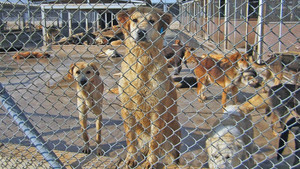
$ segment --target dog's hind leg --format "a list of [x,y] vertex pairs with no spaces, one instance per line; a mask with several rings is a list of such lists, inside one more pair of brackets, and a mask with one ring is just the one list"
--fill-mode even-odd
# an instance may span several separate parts
[[234,103],[237,104],[238,100],[237,98],[238,88],[236,86],[232,86],[231,91],[233,98]]
[[206,96],[204,94],[204,90],[206,83],[206,78],[204,77],[200,79],[198,79],[197,88],[197,94],[199,98],[198,99],[199,102],[202,103],[206,100]]

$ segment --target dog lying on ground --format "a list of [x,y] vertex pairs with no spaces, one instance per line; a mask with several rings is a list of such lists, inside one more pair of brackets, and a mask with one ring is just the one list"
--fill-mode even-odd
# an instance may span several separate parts
[[131,8],[126,11],[122,11],[117,15],[117,19],[123,29],[123,33],[125,37],[124,44],[128,50],[124,56],[121,66],[122,75],[119,84],[120,99],[123,105],[121,113],[123,119],[126,136],[127,150],[127,155],[124,163],[129,167],[135,167],[138,163],[138,155],[142,152],[142,158],[146,158],[141,167],[146,168],[154,167],[161,157],[165,157],[167,165],[173,162],[179,163],[179,154],[181,136],[180,125],[178,121],[176,100],[177,94],[168,70],[165,57],[161,53],[163,46],[163,37],[168,26],[172,19],[172,15],[155,8],[141,7],[137,8]]
[[254,87],[258,87],[259,83],[257,79],[253,76],[248,76],[248,81],[246,85],[242,79],[239,80],[242,74],[241,70],[246,70],[249,66],[245,58],[238,52],[229,56],[227,60],[223,61],[214,59],[210,57],[202,58],[196,56],[192,54],[190,50],[186,50],[184,56],[185,60],[189,63],[196,63],[196,67],[194,68],[194,72],[198,80],[197,89],[197,93],[199,97],[199,102],[203,102],[206,98],[206,97],[203,93],[205,89],[205,86],[211,83],[217,84],[223,88],[222,99],[223,106],[226,102],[228,92],[231,90],[232,94],[234,96],[234,101],[236,104],[237,100],[236,95],[238,91],[237,85],[238,86],[243,84],[248,86],[248,82]]
[[293,117],[287,122],[285,127],[284,127],[283,131],[280,136],[278,149],[277,152],[277,160],[279,160],[282,158],[282,154],[285,148],[288,143],[288,139],[289,131],[293,129],[291,128],[296,128],[296,132],[294,133],[295,137],[294,139],[295,143],[295,148],[294,152],[295,156],[293,164],[294,166],[292,167],[299,167],[300,153],[300,119],[295,117]]
[[206,147],[208,155],[208,162],[209,168],[213,169],[224,168],[222,169],[235,168],[252,168],[255,164],[252,156],[250,155],[254,153],[252,140],[253,138],[253,132],[251,120],[251,116],[249,115],[245,116],[239,109],[237,105],[231,105],[226,107],[224,113],[223,117],[216,122],[213,126],[212,132],[210,133],[206,142]]
[[17,52],[14,56],[13,54],[13,59],[17,59],[17,60],[21,59],[30,58],[48,58],[51,56],[47,53],[37,52],[25,51],[27,52]]
[[274,135],[276,135],[275,129],[276,127],[274,124],[279,120],[282,130],[285,126],[285,124],[287,119],[292,112],[293,111],[295,111],[297,116],[299,116],[300,114],[300,86],[295,85],[291,84],[280,84],[270,88],[268,95],[269,99],[269,106],[266,108],[266,112],[267,116],[270,116],[272,112],[274,117],[273,117],[271,122]]
[[[278,85],[282,82],[283,76],[283,70],[286,69],[295,73],[298,73],[300,70],[300,59],[299,54],[287,53],[283,53],[279,54],[274,54],[270,55],[270,58],[265,62],[259,64],[259,63],[254,62],[251,66],[263,77],[263,82],[267,82],[271,80],[274,80],[274,85]],[[298,77],[296,77],[294,81],[296,83],[298,79]],[[269,90],[263,89],[267,92]],[[269,89],[269,86],[265,86],[268,87]]]
[[164,47],[162,53],[168,60],[169,67],[175,67],[175,75],[179,75],[182,69],[182,61],[184,56],[185,48],[181,43],[181,41],[180,40],[176,40],[175,43],[169,46]]
[[96,63],[78,62],[74,64],[71,64],[68,76],[76,81],[77,85],[77,105],[79,112],[79,121],[81,126],[81,130],[83,137],[84,143],[85,143],[84,147],[82,151],[87,154],[90,153],[89,143],[89,139],[87,131],[87,113],[90,109],[97,117],[96,124],[96,132],[97,130],[96,138],[96,142],[98,145],[97,154],[102,156],[102,151],[100,147],[101,139],[102,115],[101,116],[102,111],[102,107],[103,95],[104,85],[99,75],[99,72]]

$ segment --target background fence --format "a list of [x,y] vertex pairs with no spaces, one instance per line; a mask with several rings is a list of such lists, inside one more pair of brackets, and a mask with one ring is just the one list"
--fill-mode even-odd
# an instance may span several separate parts
[[[70,168],[121,168],[125,166],[122,162],[127,154],[124,128],[121,113],[122,104],[119,99],[120,95],[109,91],[118,87],[119,74],[126,49],[123,45],[112,45],[111,42],[125,39],[117,26],[116,15],[122,10],[141,5],[148,5],[159,8],[173,15],[173,21],[170,25],[164,38],[164,46],[171,46],[176,40],[180,40],[183,46],[180,50],[188,50],[184,46],[196,48],[191,52],[199,57],[205,54],[221,54],[226,55],[237,51],[249,53],[253,49],[254,61],[265,61],[269,59],[268,55],[277,54],[276,60],[272,60],[264,67],[254,67],[255,63],[249,59],[249,67],[254,68],[264,85],[273,86],[276,76],[266,79],[265,72],[270,70],[274,75],[284,73],[282,83],[297,84],[297,80],[300,46],[299,42],[300,32],[299,16],[300,6],[298,0],[253,1],[231,0],[175,1],[145,1],[57,1],[23,1],[5,0],[0,2],[0,42],[1,46],[0,79],[3,86],[20,109],[20,114],[13,116],[10,109],[6,108],[7,98],[2,101],[0,112],[0,168],[47,168],[55,166]],[[183,68],[179,75],[175,75],[173,67],[169,69],[178,87],[178,78],[181,87],[176,88],[178,97],[177,101],[178,117],[182,133],[179,166],[187,168],[191,167],[208,168],[208,155],[205,143],[211,133],[215,132],[213,124],[221,119],[223,115],[221,100],[222,87],[212,84],[205,87],[205,93],[208,98],[205,102],[199,104],[195,81],[196,77],[194,73],[195,63],[182,64]],[[89,112],[88,118],[88,130],[92,153],[86,154],[82,153],[83,141],[80,130],[76,97],[76,86],[74,80],[69,80],[67,76],[70,65],[79,61],[96,62],[104,85],[102,121],[102,140],[101,145],[104,152],[103,156],[96,156],[95,129],[96,116]],[[283,153],[283,160],[276,160],[276,153],[278,146],[279,134],[274,136],[271,129],[271,118],[265,118],[265,109],[255,108],[248,113],[252,116],[250,128],[254,130],[254,136],[250,139],[255,148],[251,155],[258,168],[291,168],[294,164],[294,135],[290,135],[288,147]],[[240,87],[237,95],[240,106],[245,106],[251,98],[262,95],[263,87],[255,88],[247,86]],[[279,70],[279,72],[272,69],[272,63],[281,62],[284,57],[294,58],[285,67],[294,66],[296,71]],[[17,58],[15,54],[26,51],[48,53],[51,57]],[[22,124],[28,122],[32,124],[35,136],[29,136]],[[230,93],[227,105],[234,104]],[[24,117],[24,121],[17,122],[15,117]],[[294,107],[299,107],[299,100],[293,95],[296,101]],[[262,104],[269,99],[262,96]],[[288,107],[289,114],[294,108]],[[282,131],[278,124],[277,132]],[[37,136],[40,142],[34,141]],[[190,83],[187,87],[183,87],[186,83]],[[50,153],[51,157],[42,153]],[[299,88],[294,92],[299,94]]]

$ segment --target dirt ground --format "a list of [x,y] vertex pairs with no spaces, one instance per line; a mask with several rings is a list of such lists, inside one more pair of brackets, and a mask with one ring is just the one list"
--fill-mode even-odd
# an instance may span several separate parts
[[[1,53],[0,73],[1,71],[0,81],[9,93],[14,99],[46,141],[50,148],[55,150],[56,153],[66,166],[74,168],[80,167],[85,168],[115,168],[116,164],[126,155],[126,145],[123,124],[120,114],[120,102],[117,95],[107,92],[108,89],[117,87],[118,77],[113,75],[119,72],[120,68],[121,58],[113,58],[105,56],[101,57],[95,57],[101,50],[105,46],[81,46],[68,45],[64,46],[53,46],[50,58],[18,60],[13,60],[11,57],[15,52]],[[87,155],[80,153],[83,142],[79,130],[78,113],[76,109],[76,92],[72,81],[61,81],[67,73],[70,64],[80,60],[99,62],[100,74],[105,84],[105,88],[103,114],[102,145],[105,153],[103,157],[97,157],[94,153]],[[206,135],[211,129],[212,124],[222,115],[221,104],[221,88],[216,86],[209,86],[205,93],[208,99],[205,103],[198,103],[195,89],[188,88],[182,89],[177,89],[178,97],[178,106],[179,120],[182,126],[182,144],[181,151],[180,166],[184,168],[195,167],[208,167],[206,162],[207,158],[205,150],[205,145]],[[8,164],[12,161],[11,158],[15,158],[16,162],[24,160],[24,156],[28,160],[32,159],[31,164],[37,159],[41,159],[35,167],[47,168],[47,163],[43,162],[37,151],[26,148],[33,146],[23,134],[6,111],[1,106],[0,113],[0,141],[3,145],[0,148],[1,160]],[[285,161],[280,163],[276,160],[276,154],[275,150],[277,146],[278,138],[273,136],[270,127],[270,121],[263,120],[264,114],[264,110],[261,110],[252,112],[255,135],[253,140],[256,146],[256,152],[253,157],[257,164],[257,168],[287,168]],[[260,90],[247,87],[240,90],[238,97],[240,104],[251,97]],[[95,149],[95,120],[94,115],[90,112],[88,120],[89,128],[88,132],[91,137],[91,146]],[[180,76],[193,76],[190,69],[184,67]],[[120,54],[124,53],[124,47],[115,47]],[[288,149],[283,155],[289,154],[292,150]],[[293,144],[290,145],[293,150]],[[292,160],[292,156],[288,161]]]

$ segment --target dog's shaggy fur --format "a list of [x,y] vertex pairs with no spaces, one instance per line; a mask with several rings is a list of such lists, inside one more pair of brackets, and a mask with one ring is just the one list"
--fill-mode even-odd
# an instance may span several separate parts
[[231,105],[226,107],[224,113],[223,117],[216,122],[213,126],[213,129],[206,141],[206,147],[208,155],[208,162],[209,168],[215,169],[220,168],[225,168],[223,169],[239,167],[240,168],[252,168],[254,165],[253,157],[250,156],[254,152],[253,147],[252,138],[253,140],[253,132],[251,120],[251,116],[249,115],[245,116],[239,109],[237,105]]
[[227,57],[224,61],[220,60],[212,59],[214,58],[208,57],[204,58],[198,57],[194,54],[191,53],[191,50],[186,50],[184,57],[188,63],[196,63],[196,67],[194,68],[194,72],[198,80],[197,93],[199,98],[199,102],[203,102],[206,98],[206,97],[203,93],[205,89],[205,86],[211,83],[217,84],[223,88],[222,99],[222,104],[225,105],[227,97],[227,95],[230,90],[235,97],[234,98],[235,104],[237,101],[236,95],[238,91],[237,86],[242,84],[247,85],[249,81],[253,87],[259,87],[259,82],[252,76],[247,77],[248,82],[243,81],[243,79],[238,79],[243,76],[240,70],[244,70],[248,69],[248,63],[244,57],[238,52]]
[[158,162],[160,155],[166,157],[167,163],[178,162],[179,158],[179,153],[181,133],[177,115],[177,107],[176,103],[177,95],[170,76],[168,70],[165,57],[159,53],[163,47],[163,35],[172,19],[172,14],[163,13],[160,9],[144,7],[130,8],[129,10],[120,12],[117,16],[118,21],[122,26],[125,39],[124,43],[128,50],[121,65],[122,76],[119,82],[119,89],[120,97],[123,107],[121,114],[124,120],[124,126],[126,135],[127,151],[127,155],[124,163],[131,168],[137,165],[138,153],[142,153],[142,158],[145,157],[145,162],[142,164],[144,168],[150,168]]
[[97,67],[95,63],[78,62],[74,64],[71,64],[68,76],[76,81],[77,87],[77,105],[79,112],[79,121],[81,126],[81,130],[85,144],[83,149],[83,153],[90,153],[89,142],[89,138],[87,132],[87,113],[90,109],[97,117],[96,122],[96,132],[97,130],[96,138],[96,142],[98,145],[97,154],[102,156],[102,151],[100,147],[101,139],[102,115],[101,116],[102,111],[102,107],[103,95],[104,86],[102,81],[99,75],[100,75]]

